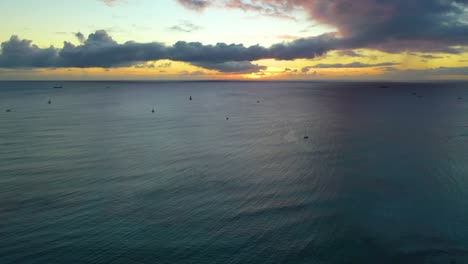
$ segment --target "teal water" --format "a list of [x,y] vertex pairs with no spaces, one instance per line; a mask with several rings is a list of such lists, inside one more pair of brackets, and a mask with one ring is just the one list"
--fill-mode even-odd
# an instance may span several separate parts
[[[247,82],[0,82],[0,263],[247,263],[468,263],[468,83],[391,83],[383,90],[378,83]],[[64,89],[52,89],[61,84]]]

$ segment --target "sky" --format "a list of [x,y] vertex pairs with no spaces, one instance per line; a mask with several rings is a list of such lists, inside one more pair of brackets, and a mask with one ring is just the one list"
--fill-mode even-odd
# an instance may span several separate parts
[[73,1],[51,0],[6,0],[0,2],[2,17],[0,21],[0,80],[295,80],[468,80],[468,0],[157,0],[85,0]]

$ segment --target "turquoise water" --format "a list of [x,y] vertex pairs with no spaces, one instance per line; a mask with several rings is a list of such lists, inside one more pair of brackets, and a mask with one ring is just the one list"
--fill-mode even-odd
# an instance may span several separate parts
[[[340,263],[468,263],[468,83],[391,83],[384,89],[377,83],[253,82],[0,82],[0,263]],[[64,89],[52,89],[61,84]]]

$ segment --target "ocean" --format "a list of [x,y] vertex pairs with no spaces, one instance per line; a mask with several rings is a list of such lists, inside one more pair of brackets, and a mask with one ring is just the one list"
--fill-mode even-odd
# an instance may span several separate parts
[[107,263],[183,263],[314,263],[468,263],[468,83],[459,82],[411,83],[340,82],[0,82],[0,264]]

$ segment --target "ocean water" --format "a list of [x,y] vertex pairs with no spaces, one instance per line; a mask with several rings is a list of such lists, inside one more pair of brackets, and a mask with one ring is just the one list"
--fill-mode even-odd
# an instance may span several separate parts
[[[378,83],[283,82],[0,82],[0,264],[71,263],[243,263],[468,263],[468,83],[390,83],[384,88]],[[52,89],[61,84],[64,89]]]

